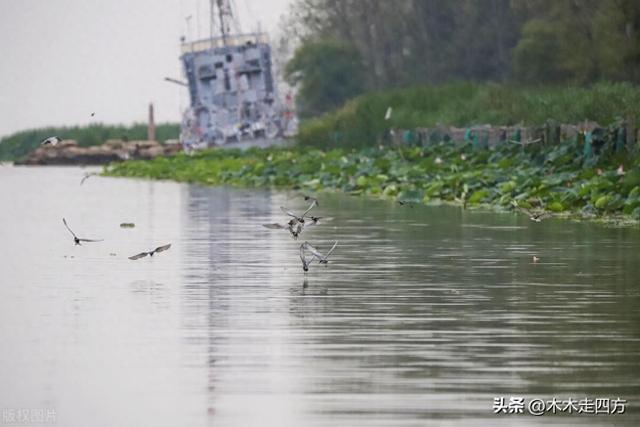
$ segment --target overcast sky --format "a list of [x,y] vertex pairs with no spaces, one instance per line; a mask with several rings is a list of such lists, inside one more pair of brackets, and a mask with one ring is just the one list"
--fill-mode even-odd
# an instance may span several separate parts
[[[129,124],[146,120],[148,102],[154,102],[157,122],[178,122],[188,101],[186,89],[162,80],[166,76],[182,78],[179,56],[179,39],[181,35],[206,37],[209,32],[208,22],[209,0],[0,0],[0,137],[19,130],[52,125],[86,125],[93,122]],[[275,38],[278,22],[291,0],[234,0],[243,31],[255,30],[258,22]],[[192,15],[189,30],[185,17]],[[196,22],[199,16],[199,32]]]

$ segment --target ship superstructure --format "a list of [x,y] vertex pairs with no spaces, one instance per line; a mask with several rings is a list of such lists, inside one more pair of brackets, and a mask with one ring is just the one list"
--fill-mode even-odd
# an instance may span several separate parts
[[213,36],[215,9],[219,20],[219,35],[202,40],[184,41],[181,46],[181,56],[190,98],[190,106],[184,113],[181,129],[181,141],[187,150],[228,144],[233,142],[271,140],[282,136],[292,115],[284,111],[278,99],[272,68],[271,50],[266,33],[231,34],[233,14],[228,0],[211,0],[212,31]]

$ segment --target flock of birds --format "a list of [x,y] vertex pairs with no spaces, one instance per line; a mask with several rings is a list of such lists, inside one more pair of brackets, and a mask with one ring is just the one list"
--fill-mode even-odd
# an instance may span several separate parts
[[[287,222],[263,224],[264,228],[287,230],[295,241],[299,236],[307,227],[318,225],[322,219],[324,223],[332,218],[315,216],[308,214],[312,209],[319,206],[318,200],[313,197],[304,195],[304,199],[311,202],[310,206],[299,216],[281,205],[281,210],[290,218]],[[324,256],[316,247],[305,241],[300,246],[299,251],[304,273],[308,271],[310,265],[315,261],[326,266],[328,262],[328,258],[338,245],[337,240]],[[520,207],[515,200],[512,204],[514,208],[528,216],[533,222],[539,222],[552,215],[548,212],[530,210]],[[128,258],[132,260],[136,260],[148,256],[152,257],[156,253],[168,250],[172,244],[166,244],[149,251],[141,252]],[[64,217],[62,222],[73,237],[75,245],[81,245],[81,242],[99,242],[104,239],[91,239],[79,238],[68,225]],[[41,141],[41,146],[55,146],[63,140],[57,136],[51,136]],[[402,206],[413,207],[414,202],[400,200],[396,203]],[[81,185],[96,173],[85,173],[80,181]],[[389,119],[392,113],[392,108],[388,107],[385,116],[385,120]],[[120,226],[130,227],[132,224],[127,223]],[[466,197],[462,206],[466,209]],[[540,259],[534,256],[534,263]],[[311,257],[306,257],[308,252]],[[96,114],[92,113],[92,117]]]
[[[309,215],[309,212],[315,207],[319,206],[318,200],[310,196],[304,196],[305,201],[311,201],[311,205],[300,216],[282,206],[281,209],[290,219],[284,223],[279,223],[263,224],[264,227],[271,229],[282,229],[288,231],[296,241],[304,229],[319,224],[322,219],[322,223],[331,220],[330,218]],[[306,241],[300,245],[300,258],[302,263],[303,271],[307,272],[311,264],[315,261],[326,266],[329,263],[328,258],[335,249],[338,243],[337,240],[327,253],[324,255],[315,247]],[[144,251],[128,257],[131,260],[136,260],[168,250],[172,244],[167,244],[158,247],[150,251]],[[75,233],[69,226],[65,218],[62,219],[64,225],[73,237],[74,245],[80,245],[84,242],[100,242],[104,239],[90,239],[78,237]],[[41,146],[55,146],[63,140],[57,136],[51,136],[41,141]],[[90,177],[96,175],[95,173],[85,173],[80,182],[80,186]],[[129,228],[134,224],[124,223],[120,227]],[[309,258],[306,253],[310,254]]]
[[[168,250],[171,246],[171,244],[165,244],[167,245],[160,246],[150,251],[144,251],[134,255],[127,257],[131,260],[136,260],[148,256],[152,256],[156,253],[162,252]],[[84,242],[100,242],[105,239],[92,239],[82,238],[78,237],[75,233],[69,226],[65,218],[62,219],[65,228],[70,232],[73,237],[74,244],[79,247]],[[130,228],[132,223],[124,223],[120,226],[124,228]]]
[[[315,207],[319,206],[318,199],[304,195],[304,199],[311,202],[310,206],[299,216],[281,205],[281,210],[290,218],[287,222],[281,223],[275,223],[263,224],[263,227],[270,229],[279,229],[288,231],[295,241],[306,228],[317,225],[321,222],[326,222],[332,219],[330,218],[309,215],[309,212]],[[315,261],[326,266],[329,263],[328,258],[338,245],[338,241],[335,241],[332,247],[324,255],[315,247],[306,241],[300,245],[299,252],[303,270],[305,273],[309,270],[309,266]],[[307,258],[307,252],[311,255]]]
[[[152,257],[156,253],[162,252],[167,250],[171,247],[171,243],[157,247],[150,251],[144,251],[128,257],[131,260],[136,260],[148,256]],[[74,245],[78,246],[85,242],[90,242],[90,243],[103,241],[105,239],[90,239],[78,237],[75,233],[69,226],[65,218],[62,218],[63,224],[73,237]],[[55,136],[51,136],[41,141],[40,146],[55,146],[62,141],[62,138]],[[96,173],[85,173],[80,181],[80,185],[84,184],[85,181],[92,176],[96,175]],[[123,223],[119,225],[123,228],[131,228],[135,225],[132,223]],[[90,115],[95,117],[95,111]]]
[[[167,250],[171,247],[171,243],[157,247],[150,251],[144,251],[128,257],[131,260],[137,260],[148,256],[152,257],[156,253],[162,252]],[[65,228],[71,233],[75,245],[80,245],[84,242],[100,242],[105,239],[90,239],[78,237],[75,233],[69,226],[65,218],[62,219]],[[40,146],[55,146],[63,140],[57,136],[51,136],[41,141]],[[96,175],[96,173],[85,173],[80,182],[81,186],[89,178]],[[130,228],[134,227],[134,223],[123,223],[119,226],[123,228]],[[92,118],[96,113],[91,113]]]
[[[309,208],[300,215],[296,214],[284,207],[280,208],[286,215],[290,217],[290,220],[284,223],[279,223],[263,224],[264,227],[271,229],[280,229],[287,230],[296,241],[305,228],[317,225],[321,222],[331,221],[331,218],[309,215],[310,211],[319,204],[317,199],[309,196],[304,196],[305,200],[312,202]],[[338,241],[335,241],[332,247],[324,254],[310,243],[306,241],[301,244],[299,250],[304,273],[309,270],[309,266],[315,261],[326,266],[329,263],[328,258],[338,245]],[[153,255],[170,249],[171,243],[156,247],[150,251],[144,251],[128,257],[131,260],[137,260],[148,256],[153,258]],[[66,218],[62,218],[63,224],[73,237],[74,245],[80,246],[84,243],[102,242],[105,239],[91,239],[80,237],[71,229],[66,220]],[[132,223],[123,223],[119,225],[123,228],[130,228],[135,225]],[[89,177],[95,174],[86,173],[81,180],[81,184]]]

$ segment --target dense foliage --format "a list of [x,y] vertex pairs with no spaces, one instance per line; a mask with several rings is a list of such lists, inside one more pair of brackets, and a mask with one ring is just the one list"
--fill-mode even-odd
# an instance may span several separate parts
[[300,148],[286,149],[214,150],[199,152],[191,156],[183,154],[174,157],[114,164],[106,171],[110,175],[174,180],[214,185],[269,186],[289,188],[301,187],[311,191],[337,190],[353,194],[360,194],[425,203],[444,201],[462,203],[470,205],[491,204],[497,207],[510,208],[514,200],[524,207],[538,206],[557,213],[591,216],[624,213],[640,220],[640,159],[636,155],[618,147],[610,139],[592,155],[585,154],[583,141],[579,138],[551,147],[543,147],[538,144],[523,146],[507,143],[493,150],[474,149],[470,144],[459,146],[449,143],[430,144],[426,146],[409,146],[398,149],[387,147],[355,150],[335,149],[327,151]]
[[290,84],[300,83],[298,95],[298,112],[303,118],[323,113],[341,106],[346,100],[360,94],[363,88],[364,69],[357,50],[350,45],[332,40],[323,40],[318,42],[305,44],[297,50],[293,58],[286,66],[285,76]]
[[281,41],[281,51],[330,37],[351,45],[358,50],[366,68],[365,81],[369,90],[423,83],[437,84],[452,80],[497,81],[511,80],[532,83],[590,83],[601,80],[640,82],[640,2],[633,0],[415,0],[391,1],[369,0],[348,1],[339,0],[294,0],[285,25],[285,33]]
[[[318,147],[359,147],[375,145],[389,128],[412,129],[419,127],[430,127],[438,124],[453,125],[463,127],[480,124],[505,125],[521,124],[527,126],[542,124],[551,119],[558,123],[576,124],[585,120],[595,121],[606,127],[621,118],[640,123],[640,87],[627,83],[601,83],[588,87],[556,87],[550,86],[525,88],[491,84],[456,83],[437,86],[424,85],[402,89],[389,90],[363,95],[350,101],[341,109],[302,123],[297,140],[303,145]],[[386,110],[390,105],[394,110],[389,120],[384,120]]]
[[[84,127],[53,127],[29,130],[15,133],[0,140],[0,160],[15,160],[23,157],[36,148],[44,138],[56,135],[63,139],[69,139],[77,141],[79,146],[91,146],[101,144],[110,139],[147,140],[147,124],[135,124],[131,126],[105,125],[98,124]],[[179,124],[158,124],[156,128],[156,136],[159,142],[163,142],[169,139],[177,139],[179,134]]]

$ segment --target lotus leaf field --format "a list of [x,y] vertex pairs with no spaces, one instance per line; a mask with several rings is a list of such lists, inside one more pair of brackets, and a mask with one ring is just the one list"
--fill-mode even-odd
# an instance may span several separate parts
[[337,191],[401,201],[429,204],[458,203],[468,208],[481,206],[499,209],[513,209],[513,201],[523,208],[545,209],[557,215],[575,218],[603,218],[620,222],[634,222],[640,219],[640,157],[626,151],[615,153],[615,147],[606,144],[587,158],[583,140],[579,137],[548,148],[536,143],[523,146],[507,142],[492,149],[478,150],[470,145],[458,145],[443,142],[426,146],[365,148],[358,150],[335,149],[326,151],[301,147],[240,150],[216,149],[145,161],[134,161],[112,164],[105,171],[106,175],[172,180],[210,185],[227,185],[247,187],[271,187],[285,189],[303,189],[310,192]]

